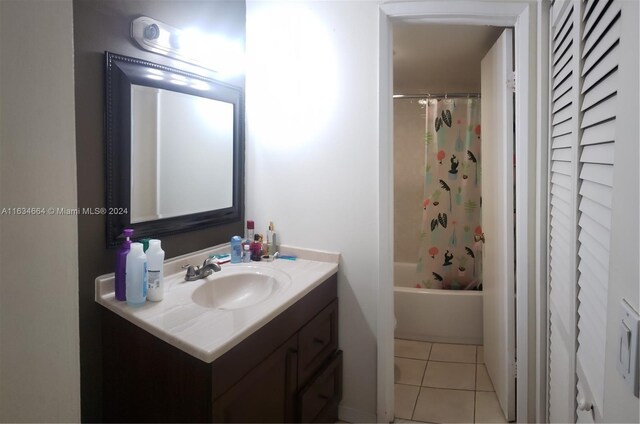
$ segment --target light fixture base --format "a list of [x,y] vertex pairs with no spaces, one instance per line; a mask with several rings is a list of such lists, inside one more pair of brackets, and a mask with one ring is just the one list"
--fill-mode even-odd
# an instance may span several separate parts
[[217,70],[211,68],[211,66],[195,58],[181,54],[178,41],[183,31],[179,29],[162,22],[146,16],[135,18],[131,23],[131,36],[141,48],[148,51],[177,59],[187,63],[193,64],[217,73]]

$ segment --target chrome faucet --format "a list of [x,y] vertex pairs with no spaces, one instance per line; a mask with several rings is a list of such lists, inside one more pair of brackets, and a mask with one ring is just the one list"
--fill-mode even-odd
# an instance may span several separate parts
[[189,265],[186,265],[181,268],[186,269],[185,281],[195,281],[199,279],[205,278],[210,275],[214,272],[219,272],[221,268],[216,259],[208,258],[203,263],[201,267]]

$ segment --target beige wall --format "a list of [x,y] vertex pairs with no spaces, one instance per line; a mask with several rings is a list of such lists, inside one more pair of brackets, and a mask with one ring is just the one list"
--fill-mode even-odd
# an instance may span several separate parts
[[425,107],[420,105],[417,99],[394,99],[394,248],[394,262],[401,262],[416,263],[418,258],[422,213],[422,207],[424,184],[424,167],[425,163],[424,152],[425,117]]
[[[59,422],[80,420],[80,373],[79,369],[77,220],[75,216],[58,216],[47,214],[38,216],[1,216],[0,221],[0,391],[0,422]],[[76,208],[76,158],[75,153],[72,21],[72,5],[70,0],[1,0],[0,5],[0,138],[0,185],[2,208],[37,207]]]

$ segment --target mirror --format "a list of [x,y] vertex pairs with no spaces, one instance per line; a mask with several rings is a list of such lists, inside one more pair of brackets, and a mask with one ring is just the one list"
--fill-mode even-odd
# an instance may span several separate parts
[[166,235],[242,220],[243,146],[242,89],[199,75],[141,60],[106,52],[106,118],[107,246],[117,246],[121,241],[119,237],[125,227],[134,228],[136,238]]
[[131,212],[131,223],[136,223],[231,207],[233,182],[233,105],[222,101],[161,89],[134,84],[131,88]]

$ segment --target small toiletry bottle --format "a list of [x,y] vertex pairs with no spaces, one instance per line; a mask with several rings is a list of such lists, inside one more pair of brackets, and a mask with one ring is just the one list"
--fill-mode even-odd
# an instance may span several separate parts
[[147,288],[147,263],[146,256],[143,250],[143,245],[140,243],[131,243],[130,251],[127,256],[126,265],[126,293],[127,303],[131,306],[139,306],[145,303]]
[[255,225],[253,220],[248,220],[246,226],[247,227],[246,240],[250,243],[254,241],[255,230],[254,229]]
[[242,240],[240,236],[233,236],[230,241],[231,249],[231,263],[238,263],[242,262]]
[[156,239],[149,239],[149,247],[146,253],[148,266],[147,284],[147,300],[154,301],[159,301],[163,300],[164,294],[163,269],[165,253],[161,248],[161,241]]
[[277,236],[276,232],[273,232],[272,235],[271,250],[269,254],[270,254],[270,256],[276,255],[274,254],[278,252],[277,243]]
[[243,262],[246,263],[250,262],[251,260],[250,244],[245,243],[244,245],[243,243]]
[[270,256],[274,255],[277,251],[276,242],[276,234],[274,231],[274,226],[273,222],[270,222],[269,227],[269,229],[267,235],[267,254]]
[[273,222],[269,222],[269,225],[266,234],[266,242],[264,246],[264,250],[263,254],[268,256],[271,249],[270,245],[271,243],[271,235],[273,226]]
[[123,235],[125,236],[125,240],[122,245],[116,256],[115,279],[115,296],[118,301],[126,301],[126,259],[130,249],[131,243],[130,238],[135,230],[127,228],[123,230]]
[[260,241],[260,235],[256,234],[254,237],[254,242],[252,242],[250,246],[251,254],[250,260],[254,261],[259,261],[261,260],[262,252],[262,244]]

